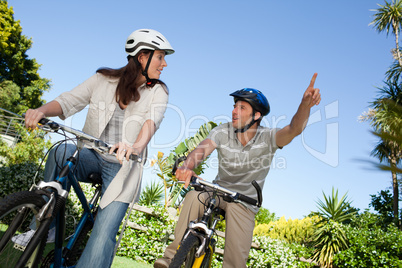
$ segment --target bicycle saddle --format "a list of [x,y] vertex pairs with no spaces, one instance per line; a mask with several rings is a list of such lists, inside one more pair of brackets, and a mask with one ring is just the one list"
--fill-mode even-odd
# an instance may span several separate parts
[[88,175],[88,179],[93,183],[96,184],[102,184],[101,174],[97,173],[92,173]]

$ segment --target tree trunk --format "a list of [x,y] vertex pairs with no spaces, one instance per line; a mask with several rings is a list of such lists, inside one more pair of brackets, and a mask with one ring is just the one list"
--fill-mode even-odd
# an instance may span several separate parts
[[402,60],[399,48],[399,28],[396,26],[394,26],[395,37],[396,45],[396,49],[398,61],[401,68],[402,68]]
[[[392,171],[392,176],[393,194],[393,208],[394,220],[398,227],[399,227],[399,189],[397,177],[397,173],[394,171]],[[392,158],[390,162],[391,162],[391,166],[392,168],[396,168],[396,159],[394,158]]]

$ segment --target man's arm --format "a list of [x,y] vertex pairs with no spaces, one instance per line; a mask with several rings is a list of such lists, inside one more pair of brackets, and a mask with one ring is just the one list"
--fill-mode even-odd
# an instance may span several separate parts
[[187,158],[181,167],[177,168],[176,175],[177,180],[181,181],[185,181],[185,187],[187,188],[189,184],[191,177],[195,175],[193,169],[197,167],[200,163],[214,151],[217,145],[210,139],[204,139],[187,157]]
[[301,134],[307,124],[310,113],[310,109],[315,105],[319,104],[321,100],[321,96],[320,92],[318,88],[314,88],[315,81],[318,73],[315,73],[312,78],[310,83],[304,94],[300,105],[296,113],[293,117],[290,124],[286,126],[280,130],[276,132],[276,140],[277,146],[282,147],[290,143],[297,135]]

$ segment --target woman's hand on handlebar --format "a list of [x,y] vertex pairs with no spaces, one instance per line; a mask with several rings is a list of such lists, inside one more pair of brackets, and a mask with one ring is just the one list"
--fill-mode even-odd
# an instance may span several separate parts
[[30,129],[34,129],[36,128],[38,123],[40,120],[41,119],[45,117],[45,114],[37,109],[28,109],[25,114],[25,124],[26,128]]
[[183,165],[184,166],[179,167],[177,170],[175,175],[177,180],[180,181],[184,181],[185,183],[185,188],[187,188],[188,187],[192,176],[196,176],[195,172],[191,169],[190,169]]
[[[135,148],[122,142],[116,143],[118,144],[113,145],[109,151],[110,155],[111,154],[114,152],[116,153],[116,157],[119,161],[121,165],[124,157],[127,161],[129,161],[129,158],[131,154],[141,155],[140,154],[140,152]],[[116,150],[117,148],[117,152]]]

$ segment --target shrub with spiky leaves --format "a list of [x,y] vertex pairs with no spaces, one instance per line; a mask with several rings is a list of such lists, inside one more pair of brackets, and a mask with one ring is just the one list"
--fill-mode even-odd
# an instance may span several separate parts
[[347,194],[344,194],[339,200],[338,195],[338,190],[335,191],[332,187],[332,195],[327,197],[323,192],[325,203],[320,200],[317,202],[319,211],[311,214],[321,217],[321,220],[316,223],[316,230],[313,235],[313,244],[315,248],[315,252],[313,258],[314,260],[319,262],[322,267],[332,267],[333,258],[336,253],[348,248],[348,241],[342,223],[350,220],[355,213],[354,209],[350,207],[351,202],[347,200]]
[[160,203],[163,198],[164,186],[163,184],[159,182],[154,181],[149,185],[148,185],[142,190],[138,204],[147,206],[154,205]]

